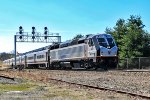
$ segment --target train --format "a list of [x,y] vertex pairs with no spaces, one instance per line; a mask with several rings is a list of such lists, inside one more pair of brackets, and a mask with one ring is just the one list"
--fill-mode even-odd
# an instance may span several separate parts
[[93,34],[87,35],[84,37],[78,39],[70,40],[60,43],[54,43],[48,46],[44,47],[34,50],[27,52],[17,56],[16,59],[16,66],[14,66],[15,64],[15,59],[13,58],[5,60],[3,62],[4,65],[14,67],[32,68],[36,68],[43,67],[47,69],[59,69],[74,68],[76,63],[77,64],[78,64],[80,68],[84,68],[87,69],[92,68],[96,69],[98,68],[102,68],[105,70],[107,70],[109,68],[113,68],[117,67],[118,61],[118,48],[112,35],[110,34],[102,33],[104,34]]

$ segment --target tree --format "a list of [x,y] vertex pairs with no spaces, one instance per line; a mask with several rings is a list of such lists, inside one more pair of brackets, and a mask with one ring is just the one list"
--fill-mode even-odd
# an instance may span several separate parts
[[0,54],[0,59],[1,61],[12,58],[13,56],[13,54],[11,54],[3,52],[3,53]]
[[147,41],[145,41],[146,37],[145,36],[146,33],[144,29],[143,29],[145,26],[142,21],[140,16],[135,16],[131,15],[129,19],[127,21],[127,33],[124,39],[124,42],[126,42],[126,46],[129,52],[128,51],[128,56],[131,57],[139,57],[144,56],[145,49],[144,51],[144,49],[146,45],[144,44],[147,44]]
[[74,40],[84,37],[84,35],[78,34],[71,40]]
[[123,47],[125,47],[125,45],[123,39],[126,33],[127,29],[126,24],[124,19],[119,19],[118,21],[117,19],[116,26],[115,25],[113,29],[109,28],[108,29],[107,27],[105,32],[113,35],[113,37],[114,37],[117,44],[119,48],[119,53],[120,57],[124,56],[122,54],[123,51],[124,53]]
[[131,15],[129,19],[125,20],[124,19],[120,19],[116,22],[116,26],[112,29],[107,27],[105,32],[113,35],[118,45],[119,49],[119,56],[120,58],[133,57],[150,56],[149,43],[150,39],[150,35],[143,29],[145,26],[142,21],[140,16],[135,16]]

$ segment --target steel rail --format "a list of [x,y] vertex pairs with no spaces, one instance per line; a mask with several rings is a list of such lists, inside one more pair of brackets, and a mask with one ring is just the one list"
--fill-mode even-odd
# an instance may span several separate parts
[[[138,94],[130,92],[118,90],[112,89],[111,88],[99,87],[89,85],[77,83],[70,82],[58,79],[48,78],[46,79],[51,80],[52,80],[65,83],[75,85],[81,86],[89,88],[97,89],[101,90],[110,91],[118,93],[127,94],[133,96],[142,97],[140,98],[150,99],[150,96],[142,95],[143,94]],[[14,78],[8,77],[10,76],[0,75],[0,77],[2,77],[14,80]]]
[[9,79],[14,80],[16,80],[14,78],[4,75],[0,75],[0,77]]
[[84,84],[75,83],[62,80],[50,78],[47,79],[52,80],[65,83],[75,85],[81,86],[89,88],[101,90],[110,91],[123,94],[127,94],[133,96],[142,97],[140,98],[150,99],[150,96],[143,95],[129,92],[118,90],[108,88],[102,87],[98,87]]

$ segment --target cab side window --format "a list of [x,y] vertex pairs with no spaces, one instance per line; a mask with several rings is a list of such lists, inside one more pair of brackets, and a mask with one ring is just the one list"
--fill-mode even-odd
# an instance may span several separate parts
[[92,39],[89,39],[89,44],[88,42],[89,46],[93,46],[94,44]]

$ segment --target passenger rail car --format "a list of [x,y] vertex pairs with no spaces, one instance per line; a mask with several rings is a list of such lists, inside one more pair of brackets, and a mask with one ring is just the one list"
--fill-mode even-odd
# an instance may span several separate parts
[[[33,67],[37,68],[40,67],[44,67],[52,69],[55,68],[55,69],[59,68],[63,68],[66,67],[61,65],[65,65],[63,64],[68,63],[72,66],[70,67],[74,67],[74,63],[79,63],[80,65],[80,67],[88,69],[89,68],[96,68],[101,67],[105,69],[110,68],[116,67],[118,62],[118,48],[111,34],[99,34],[95,35],[88,35],[85,37],[81,38],[77,40],[72,40],[57,44],[50,45],[49,47],[42,49],[33,50],[33,51],[26,53],[17,57],[17,63],[16,61],[17,66]],[[8,65],[14,65],[14,58],[6,60],[3,62]]]

